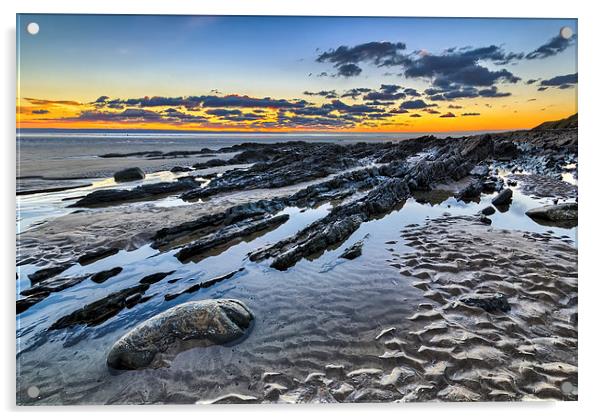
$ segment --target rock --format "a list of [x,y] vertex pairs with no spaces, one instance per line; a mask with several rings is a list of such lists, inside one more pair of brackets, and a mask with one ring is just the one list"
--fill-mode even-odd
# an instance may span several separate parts
[[482,213],[479,217],[479,221],[484,224],[489,225],[493,224],[492,223],[492,220],[487,217],[483,214]]
[[189,172],[194,170],[194,168],[187,167],[181,166],[174,166],[170,171],[173,173]]
[[269,218],[261,217],[258,219],[251,219],[251,221],[230,225],[216,232],[194,242],[184,247],[174,255],[183,262],[210,250],[217,246],[226,244],[238,238],[241,238],[257,232],[275,228],[286,222],[291,217],[287,214],[283,214]]
[[91,276],[91,280],[96,283],[102,283],[104,282],[110,278],[115,276],[119,274],[123,269],[122,267],[114,267],[114,268],[107,270],[99,272]]
[[156,359],[166,355],[168,351],[178,351],[177,347],[180,342],[194,340],[194,345],[205,346],[227,343],[242,337],[250,326],[253,316],[250,310],[240,301],[229,299],[217,299],[192,302],[185,303],[174,307],[147,320],[137,326],[118,340],[111,348],[107,357],[108,366],[115,369],[124,369],[131,370],[149,367]]
[[145,178],[145,174],[143,170],[138,167],[129,168],[119,171],[114,174],[114,178],[116,182],[126,182],[140,180]]
[[48,279],[61,273],[74,265],[73,263],[65,263],[58,265],[38,270],[33,273],[28,275],[29,280],[31,281],[32,285],[40,282],[44,280]]
[[483,181],[479,180],[473,181],[467,186],[461,190],[455,195],[457,199],[463,201],[467,202],[472,201],[478,199],[483,191],[484,187]]
[[146,276],[141,279],[139,283],[142,284],[148,285],[156,283],[162,280],[166,277],[174,273],[176,271],[172,271],[168,272],[164,272],[156,273],[149,275]]
[[138,293],[143,293],[151,286],[144,284],[128,288],[111,294],[101,299],[91,303],[59,319],[50,326],[49,330],[55,330],[69,327],[77,325],[84,325],[93,326],[98,325],[109,319],[126,307],[126,301],[129,297]]
[[363,242],[363,240],[361,240],[356,242],[351,246],[345,249],[341,255],[340,254],[340,258],[344,258],[350,260],[352,260],[358,257],[362,254]]
[[494,207],[492,206],[488,206],[481,210],[481,213],[486,216],[488,216],[493,215],[496,211]]
[[100,249],[89,252],[79,257],[78,262],[81,265],[87,265],[99,260],[118,253],[120,249],[116,248],[100,248]]
[[506,296],[500,293],[484,293],[482,294],[476,294],[467,296],[460,298],[461,302],[469,306],[478,307],[488,312],[500,311],[507,312],[511,309]]
[[229,279],[236,275],[238,273],[244,271],[244,267],[239,269],[228,273],[205,281],[200,283],[197,283],[181,291],[171,294],[166,294],[164,298],[167,302],[168,301],[172,300],[184,294],[193,293],[203,288],[207,288],[212,286],[224,280]]
[[303,258],[310,255],[321,253],[329,247],[342,242],[358,229],[361,223],[379,215],[388,213],[397,205],[409,196],[409,191],[406,182],[398,179],[390,179],[377,186],[362,198],[336,207],[325,217],[314,222],[298,232],[293,236],[282,240],[275,244],[253,253],[249,257],[251,261],[259,261],[269,258],[275,258],[270,267],[283,271],[294,265]]
[[578,203],[563,203],[561,204],[550,205],[527,210],[526,215],[532,218],[554,222],[559,221],[574,221],[578,220]]
[[125,302],[125,307],[127,308],[131,308],[133,307],[143,299],[143,294],[141,293],[136,293],[136,294],[126,297]]
[[509,179],[507,182],[508,185],[511,186],[517,186],[517,181],[512,179]]
[[110,205],[130,201],[137,201],[153,199],[159,196],[177,193],[198,187],[199,183],[193,179],[187,178],[173,182],[164,182],[142,185],[129,190],[117,189],[97,190],[92,192],[68,207],[94,207]]
[[500,206],[509,205],[512,201],[512,197],[513,193],[511,189],[507,188],[502,191],[495,197],[494,198],[493,197],[492,204],[496,206]]

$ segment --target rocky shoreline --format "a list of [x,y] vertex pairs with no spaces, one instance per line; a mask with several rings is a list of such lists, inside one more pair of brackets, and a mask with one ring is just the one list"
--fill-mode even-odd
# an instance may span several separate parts
[[[17,314],[28,314],[50,297],[89,281],[105,285],[126,274],[120,265],[89,273],[84,266],[145,246],[170,257],[176,264],[196,263],[279,229],[290,221],[289,208],[308,210],[329,206],[327,213],[296,230],[247,253],[247,262],[284,272],[333,250],[350,263],[361,256],[369,234],[345,247],[340,247],[367,224],[385,217],[420,195],[447,187],[461,203],[479,202],[484,194],[494,194],[491,205],[469,216],[443,216],[418,226],[399,226],[403,243],[416,251],[399,253],[397,237],[386,243],[391,256],[386,263],[399,268],[400,279],[423,291],[425,302],[418,305],[414,318],[416,330],[399,334],[392,330],[381,333],[383,369],[350,370],[334,362],[302,381],[268,371],[252,390],[254,396],[228,395],[210,402],[262,401],[301,402],[422,401],[441,400],[464,401],[535,398],[575,399],[577,394],[561,389],[567,382],[576,389],[577,301],[577,250],[556,236],[490,228],[492,215],[505,213],[513,204],[513,189],[533,198],[550,200],[546,206],[529,208],[524,215],[540,225],[571,228],[577,225],[577,186],[562,179],[567,171],[577,178],[577,128],[561,128],[450,138],[423,137],[394,143],[346,144],[291,142],[265,144],[247,143],[216,150],[135,153],[136,158],[155,159],[207,157],[211,159],[188,166],[172,167],[172,172],[185,174],[171,182],[145,183],[142,169],[126,172],[123,181],[142,180],[141,186],[98,189],[66,203],[77,210],[17,236],[17,267],[29,267],[27,288],[18,291]],[[151,299],[182,302],[200,291],[232,280],[245,272],[243,267],[212,278],[190,282],[175,292],[157,286],[179,282],[177,269],[153,272],[55,319],[24,352],[34,349],[51,333],[98,326]],[[150,365],[162,366],[160,353],[172,354],[181,337],[164,338],[162,322],[149,321],[128,333],[108,358],[110,368],[142,369]],[[226,305],[221,317],[205,315],[220,312],[211,302],[200,311],[204,314],[197,324],[187,324],[183,334],[204,342],[195,346],[217,345],[240,338],[254,316],[242,301],[244,321]],[[185,205],[157,208],[152,203],[172,196]],[[153,345],[152,355],[128,355],[131,348]],[[206,335],[204,331],[223,328],[228,340]],[[170,312],[169,318],[180,325],[186,320]],[[115,159],[131,156],[114,153],[100,158]]]

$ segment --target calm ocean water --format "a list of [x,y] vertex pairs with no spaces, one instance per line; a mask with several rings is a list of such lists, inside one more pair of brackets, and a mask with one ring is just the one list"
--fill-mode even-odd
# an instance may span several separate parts
[[[247,142],[268,143],[287,141],[304,141],[349,143],[366,141],[379,142],[398,141],[430,134],[431,133],[209,133],[187,132],[144,131],[58,131],[22,130],[17,133],[17,158],[22,161],[97,156],[101,154],[115,152],[124,153],[156,150],[160,151],[193,150],[204,148],[216,149]],[[451,132],[435,134],[440,137],[478,134],[478,132]]]

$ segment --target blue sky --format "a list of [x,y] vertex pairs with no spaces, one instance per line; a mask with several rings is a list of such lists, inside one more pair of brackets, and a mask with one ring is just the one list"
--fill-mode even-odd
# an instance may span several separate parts
[[[19,77],[19,97],[88,103],[103,95],[120,99],[147,96],[171,97],[209,94],[212,90],[224,95],[231,94],[289,99],[302,98],[305,91],[335,90],[343,91],[357,87],[378,89],[381,84],[392,84],[424,90],[433,84],[432,78],[405,78],[403,66],[381,67],[369,62],[360,63],[361,73],[354,77],[338,77],[332,62],[316,62],[318,55],[341,46],[351,47],[372,42],[403,42],[406,46],[404,53],[443,54],[449,48],[496,46],[506,52],[528,54],[557,36],[562,27],[569,27],[575,35],[578,26],[574,19],[492,19],[269,17],[80,15],[20,15],[18,19]],[[524,81],[531,79],[545,80],[561,75],[576,74],[576,40],[565,49],[542,59],[530,60],[522,59],[499,66],[489,63],[481,64],[488,69],[505,68],[523,81],[505,87],[512,97],[526,101],[528,96],[547,98],[546,107],[575,111],[576,89],[549,89],[539,92],[526,89]],[[33,37],[24,29],[31,20],[40,24],[40,32]],[[486,101],[479,101],[478,110],[483,111]],[[325,99],[313,97],[319,106]],[[509,98],[497,100],[508,105]]]

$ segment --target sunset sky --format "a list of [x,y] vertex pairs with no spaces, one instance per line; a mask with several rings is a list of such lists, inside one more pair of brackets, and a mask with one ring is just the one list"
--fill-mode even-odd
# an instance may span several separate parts
[[[265,131],[353,131],[436,132],[530,128],[544,121],[563,118],[577,112],[577,22],[573,19],[476,19],[165,16],[60,15],[18,15],[17,22],[18,87],[17,92],[17,128],[70,128]],[[32,35],[25,29],[30,22],[39,23],[39,33]]]

